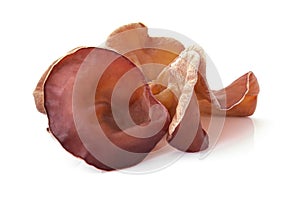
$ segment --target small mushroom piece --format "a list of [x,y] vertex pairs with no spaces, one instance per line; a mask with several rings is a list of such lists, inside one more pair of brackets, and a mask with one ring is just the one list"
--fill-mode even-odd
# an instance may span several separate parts
[[209,91],[211,95],[215,100],[212,104],[211,98],[207,97],[199,100],[199,105],[203,114],[212,114],[212,112],[215,114],[224,114],[224,113],[228,116],[244,117],[252,115],[255,111],[257,103],[257,97],[259,93],[259,85],[256,77],[253,72],[248,72],[233,82],[225,88],[217,91]]
[[[180,150],[188,152],[195,152],[206,149],[208,146],[208,137],[206,133],[202,128],[200,120],[200,112],[194,92],[194,88],[197,82],[198,76],[198,72],[201,59],[201,55],[192,47],[184,50],[180,54],[175,60],[162,70],[156,79],[152,81],[151,85],[155,90],[155,85],[163,85],[167,87],[159,93],[154,96],[168,108],[170,104],[174,107],[168,109],[171,115],[172,120],[169,126],[169,132],[167,139],[172,146]],[[169,94],[174,94],[177,100],[176,102],[172,99],[176,99]],[[173,110],[175,107],[175,112],[173,115]]]

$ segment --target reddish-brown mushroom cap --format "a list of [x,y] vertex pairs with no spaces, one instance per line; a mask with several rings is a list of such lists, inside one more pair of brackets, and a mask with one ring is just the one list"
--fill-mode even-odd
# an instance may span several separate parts
[[[169,118],[166,110],[152,95],[149,87],[146,83],[139,69],[131,62],[126,58],[112,51],[98,48],[82,48],[60,60],[51,70],[44,85],[45,103],[46,112],[49,119],[49,129],[67,151],[78,157],[82,158],[88,163],[98,168],[106,170],[119,169],[134,165],[142,161],[161,139],[166,134]],[[139,135],[132,136],[121,129],[117,125],[112,112],[111,100],[114,89],[119,79],[129,71],[133,71],[133,75],[125,77],[125,81],[130,82],[136,82],[145,83],[138,87],[135,91],[124,91],[127,87],[122,87],[123,93],[118,93],[115,98],[116,103],[120,103],[128,93],[132,93],[129,103],[129,111],[135,124],[127,129],[135,129],[144,126],[151,122],[149,111],[152,105],[156,105],[159,109],[154,111],[159,111],[159,116],[152,120],[160,120],[163,125],[159,131],[151,136],[147,135],[143,132],[139,132]],[[88,83],[92,78],[95,84],[96,90],[94,90],[92,85],[86,84],[81,84],[78,80]],[[107,60],[112,60],[104,71],[102,63],[107,63]],[[101,71],[102,69],[103,73],[101,77],[95,77],[95,73]],[[96,116],[97,121],[93,121],[93,116]],[[99,126],[103,131],[103,133],[99,132]],[[93,101],[89,100],[93,96]]]

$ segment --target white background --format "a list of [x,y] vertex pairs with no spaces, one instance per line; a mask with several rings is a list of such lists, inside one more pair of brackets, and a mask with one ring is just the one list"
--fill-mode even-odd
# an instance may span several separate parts
[[[299,26],[300,8],[296,1],[232,1],[153,1],[74,1],[13,1],[0,2],[0,51],[1,55],[0,80],[1,101],[0,108],[1,126],[0,151],[1,155],[0,176],[0,199],[98,199],[102,198],[143,199],[267,199],[299,199],[300,172],[299,155],[300,150],[299,113],[299,75],[296,70],[300,67],[299,51],[300,41],[300,30]],[[35,110],[32,92],[37,82],[50,63],[76,46],[96,46],[103,42],[110,32],[121,25],[140,21],[150,27],[169,29],[185,35],[198,42],[206,51],[215,63],[225,85],[251,69],[256,75],[261,87],[257,110],[251,119],[240,119],[227,126],[226,130],[215,149],[207,158],[200,160],[197,155],[188,154],[166,169],[151,174],[135,175],[118,172],[102,173],[86,165],[66,152],[46,131],[47,119]]]

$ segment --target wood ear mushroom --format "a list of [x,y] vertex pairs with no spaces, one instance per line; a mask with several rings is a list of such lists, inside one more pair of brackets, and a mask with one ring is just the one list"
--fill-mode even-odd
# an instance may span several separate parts
[[175,39],[163,37],[150,37],[146,26],[140,23],[135,23],[118,28],[107,39],[105,48],[91,47],[79,47],[71,51],[65,56],[55,61],[42,76],[33,94],[38,111],[47,115],[49,124],[49,131],[67,151],[96,168],[109,171],[129,167],[140,163],[155,147],[159,141],[166,138],[169,144],[179,150],[186,152],[196,152],[207,149],[209,145],[209,136],[201,125],[200,114],[224,113],[229,116],[249,116],[255,111],[259,86],[256,78],[252,72],[247,73],[222,90],[215,91],[211,90],[206,79],[206,63],[204,50],[197,46],[186,47]]

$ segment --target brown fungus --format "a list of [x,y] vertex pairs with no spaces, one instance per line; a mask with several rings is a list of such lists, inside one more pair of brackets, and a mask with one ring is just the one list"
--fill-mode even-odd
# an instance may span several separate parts
[[[66,56],[59,60],[49,71],[43,88],[44,94],[44,107],[49,120],[49,130],[58,140],[65,149],[74,155],[83,159],[88,163],[100,169],[106,170],[119,169],[131,166],[136,164],[143,160],[146,156],[164,136],[169,123],[169,117],[165,108],[154,98],[139,69],[130,61],[126,58],[110,50],[90,47],[92,48],[81,48]],[[130,70],[134,74],[127,76],[125,81],[137,82],[141,83],[138,88],[134,91],[129,102],[129,110],[136,127],[132,126],[125,127],[128,129],[137,129],[153,120],[155,125],[162,125],[157,133],[149,136],[149,130],[145,129],[141,132],[135,131],[141,135],[132,136],[126,133],[125,130],[120,129],[115,122],[110,103],[112,97],[112,93],[117,81]],[[94,74],[104,69],[102,63],[107,63],[108,65],[102,75],[95,90],[88,84],[76,83],[79,79],[88,83],[97,82],[97,78]],[[116,103],[120,103],[128,93],[133,91],[126,91],[126,87],[122,87],[123,92],[118,94],[115,98]],[[149,108],[154,105],[158,106],[156,117],[151,119],[149,117]],[[96,111],[98,121],[93,121],[93,117]],[[110,143],[105,141],[105,137],[109,138]],[[99,131],[99,124],[104,132]],[[154,121],[160,121],[163,123],[158,123]],[[106,62],[111,59],[111,63]],[[76,90],[76,96],[73,95]],[[148,135],[144,136],[147,131]]]
[[[235,81],[227,87],[218,91],[211,90],[206,79],[206,60],[204,50],[197,46],[191,46],[186,49],[180,42],[174,39],[165,37],[150,37],[146,26],[140,23],[135,23],[123,26],[114,31],[108,38],[106,42],[107,47],[111,48],[132,60],[142,71],[149,82],[153,92],[158,100],[165,105],[173,119],[169,127],[169,138],[173,138],[176,134],[175,128],[180,125],[182,119],[190,114],[184,110],[189,106],[190,101],[178,101],[179,96],[186,96],[185,92],[188,87],[192,87],[197,97],[199,106],[199,112],[202,114],[218,114],[232,116],[247,116],[252,115],[255,110],[259,88],[258,83],[253,73],[250,72]],[[181,150],[188,151],[198,151],[208,148],[208,138],[199,121],[199,129],[193,142],[193,148],[180,148],[180,140],[173,146]],[[178,76],[174,78],[174,74],[180,74],[184,76],[191,77],[191,73],[188,74],[189,69],[185,67],[192,61],[193,65],[197,65],[193,74],[195,83],[191,84],[188,82],[182,82]],[[171,65],[177,62],[177,68]],[[173,83],[168,82],[173,76]],[[162,84],[161,79],[165,79]]]
[[251,116],[255,111],[259,86],[255,75],[251,72],[247,73],[225,88],[217,91],[210,89],[206,77],[206,62],[204,50],[197,46],[186,47],[178,41],[172,38],[164,37],[151,37],[148,33],[148,28],[140,22],[120,27],[109,36],[106,42],[106,48],[80,47],[71,51],[65,56],[54,62],[42,76],[34,92],[34,96],[37,109],[41,112],[47,114],[49,122],[49,130],[67,151],[100,169],[107,170],[121,169],[135,165],[143,160],[165,136],[170,145],[182,151],[195,152],[208,148],[208,135],[202,128],[200,114],[218,114],[230,116]]

